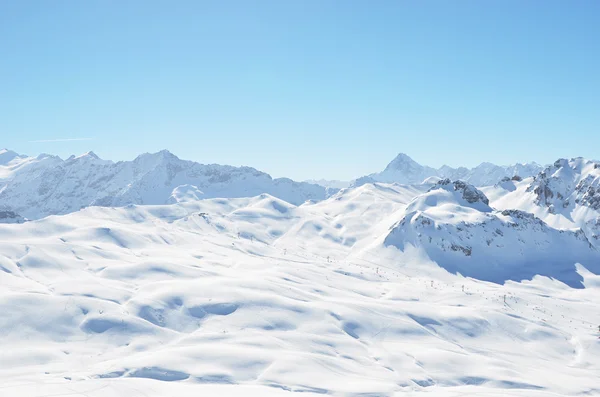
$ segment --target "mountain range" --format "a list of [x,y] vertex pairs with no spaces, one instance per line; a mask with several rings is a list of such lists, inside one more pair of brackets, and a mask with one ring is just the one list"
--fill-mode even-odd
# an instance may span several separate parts
[[536,174],[544,168],[535,163],[500,166],[484,163],[473,169],[444,167],[436,169],[418,164],[407,155],[401,153],[381,172],[359,178],[351,183],[322,180],[317,181],[297,182],[287,178],[273,178],[268,174],[250,167],[237,167],[214,164],[207,165],[181,159],[166,150],[151,154],[143,154],[131,161],[115,162],[101,159],[93,152],[62,159],[57,156],[42,154],[36,157],[30,157],[5,149],[0,151],[0,209],[9,210],[30,219],[36,219],[50,215],[65,214],[90,206],[123,206],[133,204],[163,204],[185,199],[250,197],[263,193],[270,194],[287,202],[297,205],[309,200],[323,200],[349,185],[355,187],[368,183],[378,182],[408,184],[419,184],[428,178],[434,182],[439,178],[461,179],[476,186],[494,185],[504,177],[518,175],[525,178]]
[[273,179],[270,175],[250,167],[237,167],[212,164],[206,165],[180,159],[166,150],[151,154],[142,154],[132,161],[113,162],[101,159],[92,152],[62,160],[56,156],[44,154],[34,157],[23,156],[4,149],[0,154],[0,208],[4,207],[30,219],[35,219],[50,215],[69,213],[90,206],[123,206],[131,204],[164,204],[177,199],[180,186],[189,185],[197,198],[232,197],[247,197],[268,193],[294,204],[300,204],[307,200],[323,200],[331,193],[329,189],[319,185],[302,182],[296,182],[286,178]]

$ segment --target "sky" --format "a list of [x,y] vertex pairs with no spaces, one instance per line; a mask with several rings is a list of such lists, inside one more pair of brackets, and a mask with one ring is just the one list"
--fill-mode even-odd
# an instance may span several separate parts
[[53,153],[64,157],[92,150],[104,159],[131,160],[141,153],[167,149],[181,158],[200,162],[251,166],[279,177],[349,180],[381,169],[401,151],[425,165],[475,166],[484,161],[502,164],[531,161],[548,164],[560,157],[600,158],[600,2],[593,0],[403,1],[308,0],[136,1],[41,1],[0,1],[0,145],[25,154]]

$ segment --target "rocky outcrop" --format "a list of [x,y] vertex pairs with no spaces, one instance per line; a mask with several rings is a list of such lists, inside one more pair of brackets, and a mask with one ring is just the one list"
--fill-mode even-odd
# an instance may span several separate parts
[[600,163],[579,158],[569,159],[560,159],[537,175],[531,184],[527,187],[527,191],[534,194],[534,200],[537,205],[544,206],[552,213],[559,213],[566,209],[573,209],[575,204],[588,207],[594,210],[600,210]]
[[450,179],[443,179],[431,188],[430,191],[441,188],[447,189],[449,188],[461,194],[463,199],[470,203],[474,203],[481,202],[485,204],[485,205],[489,205],[489,200],[483,192],[471,185],[459,180],[455,181],[451,181]]
[[0,210],[0,223],[23,223],[27,221],[27,220],[15,212],[14,211],[6,210]]

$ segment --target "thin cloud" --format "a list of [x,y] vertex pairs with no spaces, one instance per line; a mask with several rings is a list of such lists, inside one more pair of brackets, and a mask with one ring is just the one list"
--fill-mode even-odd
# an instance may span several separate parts
[[87,141],[95,139],[93,138],[64,138],[60,139],[49,139],[39,140],[27,141],[30,143],[36,143],[55,142],[60,142],[79,141]]

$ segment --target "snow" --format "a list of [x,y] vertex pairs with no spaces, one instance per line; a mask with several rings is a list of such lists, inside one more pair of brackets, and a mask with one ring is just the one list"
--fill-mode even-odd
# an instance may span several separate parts
[[[259,171],[190,166],[179,172],[175,156],[163,153],[142,156],[120,169],[104,183],[117,185],[143,170],[148,189],[128,190],[118,197],[137,197],[145,203],[152,191],[163,200],[159,205],[126,205],[119,207],[93,207],[19,224],[0,224],[0,394],[14,396],[72,395],[102,396],[129,395],[160,396],[171,395],[284,396],[303,391],[304,395],[368,396],[433,395],[521,396],[594,395],[600,393],[600,345],[598,337],[600,286],[597,252],[588,245],[586,234],[573,227],[568,231],[526,212],[497,207],[498,203],[548,211],[528,189],[534,178],[514,182],[514,191],[499,185],[481,189],[462,182],[441,180],[431,184],[404,185],[379,183],[344,189],[323,200],[292,203],[267,192],[248,197],[209,198],[219,181],[240,171],[246,178]],[[197,169],[215,179],[211,184],[185,184],[178,180],[163,189],[162,182]],[[70,159],[88,172],[113,168],[88,155]],[[44,175],[36,162],[56,160],[27,160]],[[75,173],[60,160],[60,168]]]

